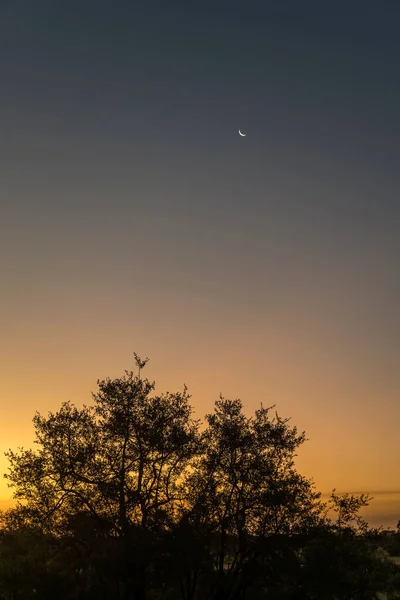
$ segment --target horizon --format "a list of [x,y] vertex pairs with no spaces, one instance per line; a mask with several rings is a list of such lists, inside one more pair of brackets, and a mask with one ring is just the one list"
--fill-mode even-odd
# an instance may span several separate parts
[[[370,527],[386,530],[396,531],[397,524],[400,520],[398,510],[397,513],[393,506],[392,512],[388,512],[388,504],[394,504],[389,502],[387,497],[400,495],[400,491],[384,492],[372,492],[367,490],[356,492],[352,492],[345,490],[336,490],[336,493],[340,494],[358,495],[365,494],[374,496],[372,503],[368,506],[360,509],[359,513],[368,523]],[[4,511],[15,506],[17,501],[11,498],[7,499],[0,499],[0,511]],[[379,500],[383,496],[386,501],[377,510],[375,505],[373,504],[375,499]],[[330,498],[331,492],[321,492],[321,500],[326,501]],[[332,518],[334,514],[332,510],[327,513]],[[399,506],[397,501],[394,506]]]

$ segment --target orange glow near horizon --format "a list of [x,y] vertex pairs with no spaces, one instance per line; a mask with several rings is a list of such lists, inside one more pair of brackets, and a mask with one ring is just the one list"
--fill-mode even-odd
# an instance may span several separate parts
[[[363,512],[372,523],[395,526],[400,517],[400,493],[393,485],[393,473],[396,467],[396,456],[390,452],[385,452],[384,439],[374,436],[374,429],[379,415],[373,405],[374,389],[358,391],[366,406],[361,420],[356,421],[359,409],[354,403],[347,409],[347,421],[342,416],[345,404],[343,394],[349,382],[344,382],[342,396],[338,385],[328,392],[327,378],[310,380],[307,375],[316,363],[307,364],[303,353],[302,363],[278,367],[280,358],[276,350],[263,362],[254,356],[247,367],[240,355],[240,348],[222,353],[222,348],[207,348],[205,339],[203,348],[198,344],[194,357],[187,353],[182,358],[185,364],[180,365],[177,359],[161,349],[159,353],[153,352],[142,342],[146,351],[138,354],[152,358],[141,375],[156,382],[156,393],[182,390],[184,382],[188,385],[195,418],[203,419],[206,413],[212,412],[214,402],[221,394],[228,398],[241,397],[245,412],[249,417],[262,402],[264,406],[276,405],[277,413],[283,417],[291,417],[291,425],[296,425],[299,431],[305,430],[308,439],[300,449],[296,462],[299,472],[314,480],[316,489],[326,495],[334,488],[341,492],[367,492],[373,489],[375,498]],[[7,404],[3,404],[1,451],[33,446],[34,433],[32,419],[36,410],[45,415],[50,411],[57,411],[66,399],[78,406],[92,403],[91,391],[97,392],[97,379],[120,377],[125,369],[135,369],[125,340],[113,340],[114,352],[108,347],[109,355],[100,352],[96,343],[87,343],[78,356],[71,345],[71,355],[67,351],[68,330],[62,342],[53,351],[53,359],[46,357],[46,364],[27,360],[23,369],[16,365],[9,369],[9,378],[1,382],[1,395],[8,398]],[[4,479],[0,488],[0,497],[3,507],[10,505],[12,493]],[[4,456],[0,462],[2,473],[7,471],[7,461]],[[323,392],[325,401],[323,406],[318,402]],[[290,357],[289,347],[286,347],[286,358]],[[330,404],[332,408],[327,415],[326,408]],[[393,430],[387,435],[395,435],[393,423]],[[139,334],[137,346],[142,341]]]

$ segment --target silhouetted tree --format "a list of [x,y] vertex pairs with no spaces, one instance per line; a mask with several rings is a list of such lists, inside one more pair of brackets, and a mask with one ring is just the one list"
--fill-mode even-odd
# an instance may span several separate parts
[[113,380],[98,381],[99,391],[94,397],[94,406],[79,410],[66,402],[57,413],[52,413],[46,418],[37,413],[34,418],[38,451],[20,449],[18,453],[10,451],[7,455],[11,463],[10,472],[6,477],[15,489],[14,497],[27,502],[27,509],[20,503],[14,513],[33,522],[40,522],[44,530],[58,535],[70,531],[71,517],[84,513],[91,517],[97,528],[107,531],[108,537],[118,537],[125,562],[125,582],[126,596],[141,600],[146,596],[146,574],[154,549],[152,543],[154,527],[169,527],[180,498],[179,478],[196,449],[198,423],[192,419],[186,386],[184,392],[150,397],[155,385],[126,371],[124,378]]
[[245,417],[241,400],[217,399],[213,413],[206,415],[206,428],[199,434],[199,422],[193,419],[186,386],[182,393],[154,395],[154,384],[139,376],[147,361],[134,354],[139,373],[125,372],[124,377],[99,381],[92,406],[79,409],[65,401],[58,412],[34,416],[37,449],[9,451],[10,471],[7,476],[18,505],[2,515],[0,543],[0,600],[59,598],[63,600],[290,600],[373,600],[381,590],[390,592],[394,598],[400,585],[398,570],[379,545],[376,533],[357,513],[371,498],[339,495],[333,490],[330,502],[336,514],[336,521],[327,517],[328,505],[322,503],[312,481],[300,475],[293,464],[296,453],[306,436],[262,404],[252,417]]
[[376,536],[377,530],[370,529],[366,521],[357,512],[373,499],[366,495],[336,494],[334,489],[331,495],[330,504],[336,515],[335,519],[327,519],[323,527],[313,539],[309,539],[302,554],[303,568],[303,584],[310,599],[336,600],[338,598],[345,600],[376,600],[382,591],[394,593],[397,568],[390,559],[388,553],[381,548]]
[[270,408],[260,407],[252,418],[246,418],[242,411],[241,400],[227,400],[221,397],[215,404],[214,413],[206,416],[208,427],[203,433],[201,442],[202,450],[196,459],[194,472],[189,475],[186,483],[191,507],[187,514],[190,523],[207,528],[214,571],[212,584],[215,598],[228,600],[240,597],[254,585],[259,574],[264,580],[267,567],[265,562],[273,559],[274,553],[269,545],[269,556],[260,561],[260,551],[263,540],[298,534],[319,522],[321,506],[318,500],[320,495],[312,490],[312,483],[298,474],[294,467],[295,450],[305,441],[304,434],[298,434],[295,427],[289,427],[288,420],[283,420],[276,413],[274,419],[269,417]]
[[26,600],[36,598],[60,598],[60,600],[68,600],[73,598],[73,591],[77,582],[72,580],[71,575],[65,568],[61,556],[63,555],[62,546],[59,540],[32,527],[24,527],[18,530],[12,531],[3,529],[0,534],[0,599]]

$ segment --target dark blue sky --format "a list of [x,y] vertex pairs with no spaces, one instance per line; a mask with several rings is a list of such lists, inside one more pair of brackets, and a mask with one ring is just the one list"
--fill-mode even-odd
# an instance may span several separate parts
[[[251,164],[249,176],[254,181],[253,169],[264,169],[266,162],[275,172],[285,159],[294,171],[337,178],[336,169],[368,172],[371,166],[380,173],[373,185],[392,184],[397,172],[399,84],[398,64],[399,52],[399,8],[393,3],[352,3],[288,2],[187,3],[167,2],[6,2],[2,9],[0,31],[1,101],[3,150],[12,162],[19,138],[39,135],[51,145],[56,137],[63,148],[90,152],[93,143],[103,155],[132,152],[133,163],[140,153],[157,163],[173,145],[177,154],[187,154],[187,145],[195,146],[189,153],[207,154],[206,160],[228,165]],[[245,158],[231,142],[238,126],[251,132],[251,150],[246,145]]]

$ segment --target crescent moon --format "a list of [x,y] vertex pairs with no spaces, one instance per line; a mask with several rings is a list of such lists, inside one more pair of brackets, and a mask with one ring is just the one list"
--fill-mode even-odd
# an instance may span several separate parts
[[247,134],[241,132],[239,128],[238,132],[240,136],[245,137]]

